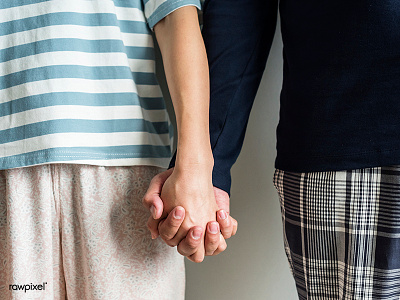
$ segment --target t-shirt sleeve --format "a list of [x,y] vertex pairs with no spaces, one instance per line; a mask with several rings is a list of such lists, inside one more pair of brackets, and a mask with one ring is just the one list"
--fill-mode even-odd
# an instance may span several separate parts
[[169,14],[178,9],[185,6],[196,6],[200,11],[201,7],[200,0],[143,0],[144,6],[145,15],[150,28],[153,30],[153,27],[161,20]]

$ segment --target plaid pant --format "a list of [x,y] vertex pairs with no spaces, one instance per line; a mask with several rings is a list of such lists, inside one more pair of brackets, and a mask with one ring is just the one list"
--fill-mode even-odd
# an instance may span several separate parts
[[330,172],[294,173],[275,170],[274,182],[280,197],[284,234],[284,243],[291,270],[295,280],[299,299],[400,299],[400,166],[390,166],[346,171]]

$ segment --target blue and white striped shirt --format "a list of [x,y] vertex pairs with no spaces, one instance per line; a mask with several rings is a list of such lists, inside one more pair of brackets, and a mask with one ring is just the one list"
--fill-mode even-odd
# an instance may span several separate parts
[[44,0],[6,0],[0,2],[0,169],[6,169],[48,163],[75,163],[109,166],[144,165],[167,167],[171,152],[171,128],[161,91],[155,76],[155,57],[151,30],[156,23],[176,9],[189,5],[200,7],[199,0]]

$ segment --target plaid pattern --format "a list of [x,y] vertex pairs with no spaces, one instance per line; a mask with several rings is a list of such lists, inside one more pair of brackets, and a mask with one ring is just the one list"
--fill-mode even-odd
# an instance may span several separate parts
[[284,231],[284,243],[291,270],[296,282],[299,299],[400,299],[400,166],[393,166],[334,172],[294,173],[275,170],[274,183],[279,193]]

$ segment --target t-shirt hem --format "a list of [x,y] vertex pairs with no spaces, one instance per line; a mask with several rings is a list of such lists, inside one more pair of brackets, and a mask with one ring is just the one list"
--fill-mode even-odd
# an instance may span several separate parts
[[275,161],[275,168],[283,171],[301,173],[316,172],[339,171],[361,169],[396,165],[400,165],[400,149],[390,149],[388,150],[371,151],[358,153],[339,155],[335,156],[327,155],[326,156],[320,155],[316,157],[311,156],[295,157],[288,154],[283,155],[278,153],[278,155]]
[[137,166],[137,165],[158,167],[163,169],[167,168],[171,157],[166,158],[150,157],[142,157],[122,158],[114,159],[106,158],[92,159],[58,155],[47,159],[35,157],[36,158],[25,158],[23,159],[10,161],[5,158],[0,158],[0,170],[10,169],[33,166],[49,164],[55,164],[59,163],[64,164],[82,164],[100,166]]

